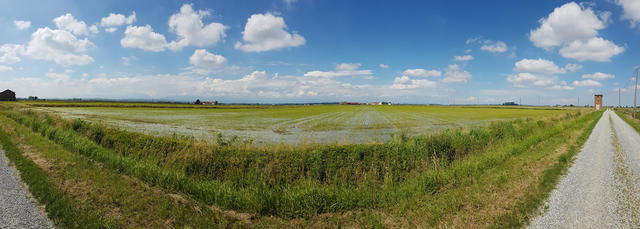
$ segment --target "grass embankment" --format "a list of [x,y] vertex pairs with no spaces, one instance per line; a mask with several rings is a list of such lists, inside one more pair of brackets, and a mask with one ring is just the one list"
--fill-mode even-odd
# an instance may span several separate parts
[[84,156],[68,151],[28,128],[2,116],[0,120],[0,142],[20,172],[23,181],[27,183],[31,192],[45,206],[49,216],[59,228],[110,228],[131,227],[135,228],[182,227],[188,226],[202,228],[214,226],[241,226],[247,217],[230,212],[226,213],[195,201],[188,197],[166,192],[149,186],[139,180],[124,176],[117,171],[108,169]]
[[28,185],[29,191],[41,204],[45,205],[48,216],[53,221],[56,226],[73,228],[76,227],[99,228],[110,227],[109,223],[102,220],[98,214],[87,211],[83,211],[75,207],[76,204],[59,189],[42,168],[38,167],[34,162],[24,156],[19,149],[10,139],[4,130],[0,130],[0,143],[7,157],[19,172],[21,180]]
[[[544,139],[544,135],[529,139],[524,138],[553,125],[551,121],[519,121],[495,123],[487,128],[475,128],[465,133],[461,130],[447,131],[437,135],[409,138],[401,137],[383,144],[336,146],[315,146],[301,149],[280,147],[271,149],[246,146],[235,146],[230,142],[221,141],[216,145],[208,145],[176,138],[162,138],[128,132],[78,120],[70,121],[32,112],[20,114],[14,112],[6,114],[12,118],[71,150],[88,156],[110,167],[154,185],[173,191],[183,192],[203,201],[223,208],[265,215],[273,215],[287,218],[308,217],[323,213],[382,207],[402,199],[412,199],[419,195],[436,191],[453,177],[440,176],[436,169],[472,153],[481,152],[503,142],[528,140],[528,145]],[[523,151],[522,144],[518,144],[508,151]],[[482,166],[491,166],[490,161]],[[565,119],[573,118],[568,114]]]
[[[555,187],[564,173],[565,174],[574,159],[574,156],[580,152],[584,144],[591,134],[595,126],[602,116],[602,112],[593,112],[582,119],[583,124],[576,123],[555,140],[564,144],[559,152],[550,153],[546,152],[550,157],[546,158],[553,164],[543,169],[538,185],[534,184],[527,187],[524,196],[515,207],[502,216],[495,222],[494,226],[499,227],[506,227],[510,228],[521,227],[529,222],[530,218],[548,197],[550,193]],[[546,163],[546,161],[540,161]]]
[[528,222],[529,218],[543,202],[548,192],[554,188],[555,181],[571,155],[576,153],[581,147],[601,113],[589,113],[577,119],[559,123],[556,127],[550,128],[536,136],[520,142],[513,142],[501,148],[474,155],[464,159],[454,162],[450,167],[442,169],[442,173],[449,177],[450,182],[435,193],[418,198],[416,202],[392,207],[389,212],[400,212],[386,217],[399,218],[408,218],[414,222],[398,225],[402,227],[415,226],[466,228],[471,227],[517,227]]
[[[553,139],[567,130],[585,126],[584,122],[594,118],[593,114],[576,119],[577,114],[569,114],[560,119],[534,120],[523,120],[495,123],[489,127],[447,131],[437,135],[410,138],[401,136],[384,144],[333,146],[316,146],[305,148],[275,147],[259,149],[222,140],[216,145],[194,142],[187,139],[155,137],[113,129],[97,124],[68,120],[33,112],[18,112],[5,110],[3,113],[70,150],[87,156],[115,170],[168,190],[186,193],[206,203],[224,208],[265,215],[274,215],[286,218],[309,217],[328,212],[343,212],[356,209],[374,209],[393,206],[409,206],[453,190],[461,190],[453,187],[466,185],[465,180],[482,178],[486,176],[485,172],[502,165],[513,157],[531,150],[535,146]],[[429,225],[439,222],[450,214],[452,204],[435,200],[430,217]],[[554,144],[547,144],[546,150],[553,149]]]

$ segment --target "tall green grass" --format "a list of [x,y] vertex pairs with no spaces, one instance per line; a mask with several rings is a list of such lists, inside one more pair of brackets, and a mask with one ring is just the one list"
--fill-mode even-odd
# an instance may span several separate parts
[[[495,165],[512,155],[522,152],[538,143],[561,133],[566,127],[578,124],[586,118],[578,112],[568,113],[563,117],[544,120],[529,119],[494,123],[486,127],[478,127],[467,130],[447,130],[441,133],[427,136],[409,137],[400,134],[384,144],[360,144],[333,146],[313,145],[303,147],[275,146],[257,148],[222,139],[218,144],[210,144],[177,137],[159,137],[125,131],[79,120],[68,120],[28,110],[21,112],[4,109],[2,113],[72,151],[78,152],[104,164],[108,167],[166,189],[185,193],[203,201],[223,208],[266,215],[273,215],[287,218],[308,217],[321,213],[388,206],[399,201],[411,201],[423,194],[437,191],[441,187],[455,182],[458,176],[468,176]],[[487,155],[472,161],[463,159],[473,154]]]
[[[217,144],[206,144],[188,139],[176,137],[158,137],[111,128],[104,125],[88,123],[78,119],[71,121],[44,117],[63,129],[71,129],[100,145],[127,157],[151,162],[163,168],[177,168],[191,177],[224,181],[231,181],[240,187],[244,186],[243,181],[257,177],[264,180],[271,185],[283,185],[302,179],[314,181],[325,184],[335,184],[343,181],[350,184],[355,181],[371,178],[378,180],[389,179],[384,175],[392,175],[393,181],[403,181],[412,171],[420,172],[430,168],[434,162],[444,166],[473,152],[480,152],[506,139],[520,140],[535,132],[549,127],[554,121],[536,121],[532,119],[493,123],[486,127],[476,127],[469,130],[455,129],[428,136],[419,136],[410,138],[400,134],[384,144],[320,145],[312,145],[296,148],[284,145],[259,148],[222,138],[217,139]],[[565,115],[565,120],[579,115],[579,113]]]
[[23,182],[27,184],[30,193],[37,199],[39,203],[44,205],[49,217],[56,226],[63,228],[109,228],[113,226],[98,215],[94,213],[76,208],[76,204],[63,193],[53,182],[46,172],[36,165],[35,163],[24,156],[19,148],[12,142],[4,131],[0,127],[0,143],[7,157],[15,166],[18,171]]

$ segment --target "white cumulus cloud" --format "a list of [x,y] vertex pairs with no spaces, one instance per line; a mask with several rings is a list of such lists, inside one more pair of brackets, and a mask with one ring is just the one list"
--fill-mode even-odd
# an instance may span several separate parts
[[369,76],[372,74],[371,70],[359,70],[362,64],[356,63],[344,63],[336,65],[336,66],[334,71],[318,71],[318,70],[305,73],[304,76],[309,77],[315,77],[330,78],[344,76]]
[[0,72],[8,71],[12,71],[14,69],[10,66],[0,65]]
[[128,56],[126,57],[121,57],[122,61],[123,61],[122,64],[126,66],[130,66],[132,61],[138,60],[136,56]]
[[[549,60],[539,58],[537,59],[523,59],[515,63],[514,71],[518,73],[516,73],[507,77],[507,81],[512,84],[512,86],[519,88],[538,87],[544,87],[556,90],[572,90],[576,88],[568,85],[566,81],[557,82],[557,77],[553,74],[563,74],[567,72],[567,69],[558,67],[554,62]],[[574,70],[579,66],[567,65]]]
[[468,72],[462,69],[459,65],[455,64],[451,64],[453,65],[449,65],[444,75],[445,76],[441,81],[445,83],[467,83],[470,78],[471,80],[472,76],[469,72]]
[[22,30],[23,30],[27,29],[31,27],[31,22],[29,21],[18,20],[14,20],[13,22],[17,29]]
[[507,78],[507,82],[508,81],[515,84],[521,84],[522,82],[529,81],[533,81],[537,79],[537,76],[533,74],[529,73],[519,73],[517,74],[508,76]]
[[553,85],[555,81],[555,77],[546,76],[529,73],[518,73],[507,77],[507,81],[511,83],[515,87],[526,87],[533,86],[544,87]]
[[390,67],[388,65],[384,64],[379,64],[379,67],[383,69],[387,69]]
[[68,81],[70,78],[70,76],[66,74],[62,73],[47,72],[46,74],[45,72],[45,76],[49,78],[54,79],[56,81]]
[[560,90],[574,90],[575,88],[576,87],[569,86],[566,81],[561,81],[560,83],[551,87],[551,89]]
[[498,41],[494,42],[489,40],[486,40],[484,45],[482,45],[480,49],[484,51],[495,53],[503,53],[507,51],[508,49],[507,45],[502,41]]
[[227,61],[225,57],[215,54],[209,52],[204,49],[197,49],[189,59],[189,62],[192,66],[193,71],[199,74],[207,74],[212,72],[217,69],[219,69],[225,66]]
[[60,30],[64,30],[72,33],[75,35],[82,35],[86,36],[90,33],[97,33],[97,27],[93,26],[87,26],[84,21],[80,21],[74,18],[72,14],[68,13],[53,19],[53,21]]
[[168,22],[170,30],[178,35],[178,40],[170,42],[168,48],[175,51],[180,50],[185,46],[192,45],[198,47],[202,47],[215,44],[226,37],[225,30],[228,28],[223,24],[214,22],[205,25],[202,20],[205,17],[210,15],[209,11],[200,10],[194,11],[191,4],[185,4],[180,8],[180,12],[172,15]]
[[610,61],[610,58],[621,53],[625,50],[624,47],[617,46],[612,42],[599,37],[595,37],[586,41],[578,40],[571,42],[569,45],[562,48],[559,51],[562,56],[566,58],[569,58],[581,61],[589,60],[602,62],[606,62]]
[[550,50],[555,47],[562,47],[559,52],[563,57],[576,60],[583,61],[589,60],[594,61],[610,61],[610,58],[624,51],[624,47],[618,46],[612,42],[596,36],[598,36],[598,31],[604,29],[607,25],[611,12],[606,12],[596,13],[589,7],[572,2],[569,2],[557,8],[547,17],[540,20],[540,26],[530,32],[529,39],[533,42],[535,46]]
[[584,74],[583,73],[582,78],[587,79],[602,80],[607,79],[611,79],[615,78],[615,75],[613,74],[608,74],[600,72],[595,72],[597,73],[589,74]]
[[3,53],[0,57],[0,63],[7,64],[11,64],[16,63],[21,61],[21,58],[17,56],[20,54],[20,55],[24,53],[24,47],[23,45],[13,44],[5,44],[1,46],[0,47],[0,53]]
[[25,53],[32,58],[51,61],[61,65],[85,65],[94,61],[92,57],[83,53],[90,47],[95,45],[86,38],[79,40],[70,32],[63,30],[53,30],[47,27],[41,28],[32,34],[32,38],[27,47]]
[[616,0],[616,3],[621,6],[622,6],[623,10],[623,13],[622,18],[630,21],[631,28],[635,28],[636,26],[640,21],[640,1],[634,0]]
[[531,31],[529,39],[538,47],[548,48],[562,45],[577,40],[582,40],[589,39],[596,36],[600,30],[606,27],[606,25],[591,8],[586,8],[574,2],[569,2],[557,8],[546,18],[540,20],[540,27]]
[[603,86],[600,82],[590,79],[586,79],[588,80],[577,81],[573,81],[572,85],[574,86],[581,87],[599,87]]
[[121,26],[125,24],[129,25],[136,21],[136,14],[134,10],[130,16],[126,17],[126,16],[122,14],[117,14],[111,13],[106,17],[102,17],[100,25],[104,27],[116,27]]
[[523,59],[517,62],[514,71],[519,72],[529,72],[549,74],[565,73],[565,70],[559,67],[552,61],[539,58],[540,59]]
[[535,73],[554,74],[563,73],[567,72],[564,69],[560,68],[553,62],[549,60],[538,58],[540,59],[523,59],[515,63],[514,71],[521,72],[531,72]]
[[134,22],[136,21],[136,14],[134,10],[130,16],[126,16],[122,14],[118,14],[110,13],[107,17],[103,17],[101,20],[100,25],[105,28],[106,33],[107,32],[114,32],[118,29],[116,28],[125,24],[130,25]]
[[306,41],[304,37],[294,32],[290,33],[286,31],[287,27],[283,18],[269,13],[264,14],[254,14],[248,19],[243,32],[242,33],[244,42],[238,42],[235,44],[235,48],[247,52],[260,52],[272,50],[276,50],[287,47],[295,47],[304,45]]
[[143,26],[127,26],[125,32],[125,36],[120,42],[122,47],[129,48],[138,48],[142,49],[146,51],[157,52],[163,51],[166,49],[167,43],[164,35],[157,33],[155,33],[150,25]]
[[469,61],[474,59],[475,58],[471,55],[466,55],[462,56],[454,56],[454,59],[457,61]]
[[563,68],[571,72],[574,72],[579,70],[583,68],[583,66],[578,64],[568,63],[570,64],[568,64]]
[[395,77],[395,78],[392,85],[391,84],[391,88],[396,89],[412,89],[419,88],[434,87],[436,86],[436,82],[428,80],[422,79],[411,79],[410,77],[406,76],[402,76],[400,77]]
[[406,76],[421,77],[440,77],[442,74],[442,72],[436,70],[416,69],[406,69],[402,74]]

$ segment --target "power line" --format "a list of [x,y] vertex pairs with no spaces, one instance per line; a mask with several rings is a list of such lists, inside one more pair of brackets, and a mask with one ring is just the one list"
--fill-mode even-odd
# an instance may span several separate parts
[[638,79],[638,72],[639,68],[637,67],[636,67],[636,75],[635,79],[634,94],[634,101],[633,114],[633,118],[636,118],[636,101],[637,95]]

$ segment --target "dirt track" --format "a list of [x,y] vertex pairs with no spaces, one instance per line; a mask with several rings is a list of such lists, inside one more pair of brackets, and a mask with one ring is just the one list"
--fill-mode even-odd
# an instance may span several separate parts
[[592,133],[566,175],[552,192],[547,202],[543,213],[531,221],[530,228],[633,228],[640,225],[640,167],[640,135],[612,111],[606,111],[595,127]]

